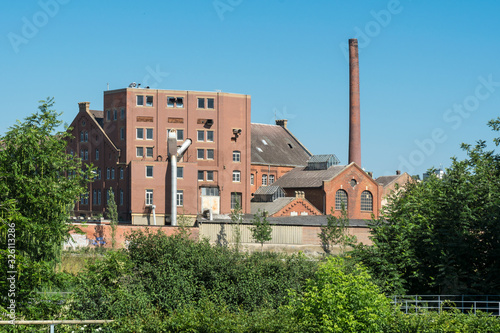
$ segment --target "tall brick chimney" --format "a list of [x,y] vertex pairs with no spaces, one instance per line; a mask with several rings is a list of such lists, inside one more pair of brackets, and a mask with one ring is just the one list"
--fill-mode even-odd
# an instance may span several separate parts
[[360,129],[360,100],[359,77],[359,68],[358,45],[357,39],[349,39],[349,64],[350,94],[349,125],[349,151],[348,156],[349,164],[353,162],[361,166],[361,152]]
[[89,112],[89,108],[90,102],[80,102],[78,103],[79,107],[79,112]]

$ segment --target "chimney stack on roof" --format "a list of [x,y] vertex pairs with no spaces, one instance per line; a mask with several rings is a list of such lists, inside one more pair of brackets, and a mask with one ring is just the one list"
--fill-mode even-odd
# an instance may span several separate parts
[[89,112],[89,108],[90,102],[80,102],[78,103],[79,107],[79,112]]
[[349,86],[350,90],[350,98],[349,102],[350,106],[349,115],[349,151],[348,156],[349,164],[354,162],[359,166],[361,166],[361,153],[360,130],[360,99],[359,76],[359,68],[358,45],[357,39],[349,39],[349,76],[350,82]]
[[279,119],[275,120],[276,125],[280,126],[286,129],[287,127],[287,119],[280,119],[278,120]]

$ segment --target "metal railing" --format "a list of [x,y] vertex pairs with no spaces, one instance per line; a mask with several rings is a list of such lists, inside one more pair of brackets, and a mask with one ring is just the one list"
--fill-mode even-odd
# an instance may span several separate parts
[[81,325],[98,324],[102,324],[111,323],[115,320],[16,320],[12,321],[0,321],[0,325],[49,325],[50,329],[50,333],[55,333],[55,325]]
[[424,311],[438,311],[438,312],[454,310],[455,309],[461,311],[462,313],[475,314],[480,311],[496,316],[500,316],[500,295],[399,295],[391,297],[392,303],[398,305],[403,312],[408,313],[418,313]]

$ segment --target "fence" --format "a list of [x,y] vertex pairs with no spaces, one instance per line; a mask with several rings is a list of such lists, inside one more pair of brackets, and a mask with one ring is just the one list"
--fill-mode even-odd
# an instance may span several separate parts
[[500,295],[398,295],[392,297],[392,303],[400,306],[400,309],[406,313],[417,313],[428,310],[441,312],[456,309],[463,313],[474,314],[478,311],[482,311],[495,316],[500,316]]
[[29,320],[23,321],[22,319],[18,321],[0,321],[0,325],[49,325],[50,329],[50,333],[54,333],[55,329],[55,325],[79,325],[100,324],[104,324],[113,322],[113,320]]

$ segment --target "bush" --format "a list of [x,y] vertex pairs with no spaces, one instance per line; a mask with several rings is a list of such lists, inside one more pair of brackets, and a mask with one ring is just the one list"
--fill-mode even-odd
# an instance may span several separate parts
[[290,303],[286,306],[291,312],[294,319],[301,332],[385,332],[385,328],[393,311],[389,301],[372,281],[366,270],[357,265],[347,265],[343,258],[329,257],[325,263],[320,266],[313,279],[308,280],[302,293],[294,291],[290,293]]

